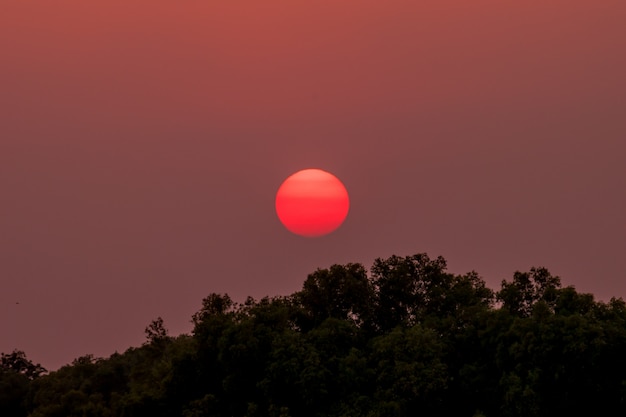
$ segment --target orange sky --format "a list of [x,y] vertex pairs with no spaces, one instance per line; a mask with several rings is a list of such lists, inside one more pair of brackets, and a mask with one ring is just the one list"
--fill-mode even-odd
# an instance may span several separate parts
[[[202,297],[213,291],[230,293],[236,300],[298,291],[308,272],[334,263],[362,262],[368,267],[375,257],[423,252],[446,257],[453,273],[476,269],[494,289],[516,270],[545,265],[568,284],[601,297],[626,296],[626,240],[624,179],[626,175],[626,6],[623,0],[465,1],[183,1],[111,0],[99,2],[2,0],[0,12],[0,352],[21,348],[33,359],[52,369],[88,352],[103,356],[142,342],[144,327],[160,314],[173,333],[190,330],[189,317],[200,307]],[[341,178],[351,195],[349,219],[338,231],[317,241],[287,235],[274,214],[274,194],[283,180],[298,169],[322,167]]]

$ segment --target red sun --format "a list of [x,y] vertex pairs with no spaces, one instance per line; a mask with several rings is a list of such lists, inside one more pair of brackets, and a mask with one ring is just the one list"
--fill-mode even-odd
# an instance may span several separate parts
[[349,208],[349,198],[346,188],[337,177],[325,171],[318,169],[305,169],[290,176],[281,184],[276,196],[276,211],[281,222],[290,232],[307,237],[316,237],[328,234],[338,228],[346,218]]

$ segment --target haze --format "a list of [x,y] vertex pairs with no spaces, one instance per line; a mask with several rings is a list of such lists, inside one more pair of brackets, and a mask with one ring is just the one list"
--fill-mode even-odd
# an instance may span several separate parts
[[[624,191],[626,172],[626,8],[622,0],[462,1],[294,1],[162,2],[135,0],[96,2],[3,0],[0,11],[0,351],[24,350],[29,358],[52,370],[87,352],[101,357],[142,343],[146,325],[160,315],[173,335],[191,330],[190,316],[200,308],[202,298],[212,292],[227,292],[236,300],[298,291],[309,272],[335,263],[360,262],[369,267],[375,258],[424,252],[445,257],[454,274],[475,270],[494,288],[516,271],[544,265],[564,282],[601,299],[626,296],[626,197]],[[274,211],[274,196],[281,182],[292,173],[311,166],[327,170],[341,178],[351,195],[350,215],[339,231],[317,240],[290,235],[280,224]]]

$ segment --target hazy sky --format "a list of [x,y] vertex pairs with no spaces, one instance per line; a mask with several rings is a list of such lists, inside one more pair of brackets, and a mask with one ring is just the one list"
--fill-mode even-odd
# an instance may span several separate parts
[[[31,359],[53,370],[88,352],[100,357],[143,343],[146,324],[161,315],[172,334],[191,331],[190,318],[210,292],[227,292],[238,302],[250,296],[289,294],[300,289],[308,273],[335,263],[360,262],[369,267],[375,258],[424,252],[445,257],[452,273],[478,272],[494,290],[515,271],[543,265],[569,285],[607,301],[611,296],[626,297],[626,3],[622,0],[423,0],[230,1],[78,0],[36,1],[2,0],[0,4],[0,352],[23,349]],[[350,214],[341,229],[323,238],[308,239],[292,235],[281,226],[274,211],[274,196],[283,179],[298,170],[313,167],[330,171],[341,179],[351,195]]]

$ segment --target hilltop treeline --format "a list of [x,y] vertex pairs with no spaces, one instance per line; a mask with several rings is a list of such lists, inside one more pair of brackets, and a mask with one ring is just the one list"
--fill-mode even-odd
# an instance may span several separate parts
[[170,338],[160,318],[147,326],[145,344],[104,359],[85,356],[49,374],[18,351],[2,355],[0,374],[0,415],[19,417],[119,417],[342,416],[470,416],[626,415],[626,304],[619,298],[605,304],[562,284],[543,267],[516,273],[494,293],[475,272],[457,276],[447,272],[445,259],[418,255],[376,260],[369,272],[360,264],[336,265],[310,273],[301,290],[289,296],[234,303],[227,294],[211,294],[203,300],[202,307],[193,317],[193,334]]

